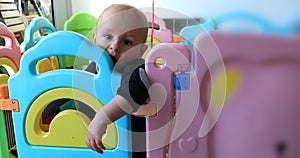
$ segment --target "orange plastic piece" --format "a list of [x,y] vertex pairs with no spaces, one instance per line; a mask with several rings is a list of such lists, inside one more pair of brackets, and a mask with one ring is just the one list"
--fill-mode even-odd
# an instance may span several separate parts
[[173,43],[179,43],[184,41],[184,38],[181,36],[174,36],[173,39]]
[[14,112],[18,112],[20,111],[18,101],[14,100],[10,100],[9,98],[8,91],[8,85],[6,84],[1,84],[0,87],[0,109],[3,110],[9,110]]
[[155,117],[157,114],[157,108],[156,104],[145,104],[141,106],[140,107],[137,111],[138,112],[132,113],[135,115],[140,116]]

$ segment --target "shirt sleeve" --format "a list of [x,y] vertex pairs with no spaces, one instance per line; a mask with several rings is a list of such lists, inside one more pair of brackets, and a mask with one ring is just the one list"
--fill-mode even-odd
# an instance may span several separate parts
[[117,92],[117,94],[123,97],[133,106],[134,112],[137,111],[140,106],[141,105],[146,103],[146,101],[149,97],[148,91],[148,87],[144,84],[143,80],[145,80],[145,78],[142,80],[139,69],[144,69],[145,67],[144,63],[139,62],[137,62],[141,64],[136,64],[129,65],[123,70],[122,75],[121,84]]

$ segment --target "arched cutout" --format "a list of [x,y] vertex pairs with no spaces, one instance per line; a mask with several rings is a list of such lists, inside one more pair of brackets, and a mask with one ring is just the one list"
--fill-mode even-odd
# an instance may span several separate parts
[[[48,130],[41,126],[41,119],[42,113],[48,104],[55,100],[66,98],[69,99],[75,99],[80,101],[90,106],[94,111],[98,111],[103,105],[98,99],[91,95],[83,91],[77,89],[69,88],[56,88],[58,89],[53,89],[44,93],[35,99],[27,113],[27,116],[25,122],[26,131],[25,132],[28,143],[34,145],[56,146],[69,147],[81,147],[86,148],[85,140],[87,125],[89,124],[90,120],[85,114],[79,111],[70,109],[68,110],[64,110],[54,117],[50,125]],[[117,134],[115,124],[108,125],[107,134],[103,136],[103,142],[107,149],[112,149],[116,148],[117,144]]]

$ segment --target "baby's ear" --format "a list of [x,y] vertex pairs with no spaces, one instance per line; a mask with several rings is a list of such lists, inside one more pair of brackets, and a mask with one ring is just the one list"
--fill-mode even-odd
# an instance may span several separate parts
[[96,44],[96,35],[95,31],[93,31],[92,36],[93,40],[93,44]]

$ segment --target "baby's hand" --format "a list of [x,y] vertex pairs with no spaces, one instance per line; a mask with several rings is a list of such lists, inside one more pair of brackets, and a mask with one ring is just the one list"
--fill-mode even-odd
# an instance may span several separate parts
[[111,122],[102,110],[99,110],[96,114],[95,116],[90,123],[87,130],[86,143],[88,147],[97,152],[102,154],[105,148],[102,142],[102,137],[106,132],[107,127]]
[[87,146],[91,149],[101,154],[103,154],[103,150],[105,150],[106,149],[102,142],[102,140],[101,140],[96,137],[91,133],[88,131],[87,130],[86,142]]

